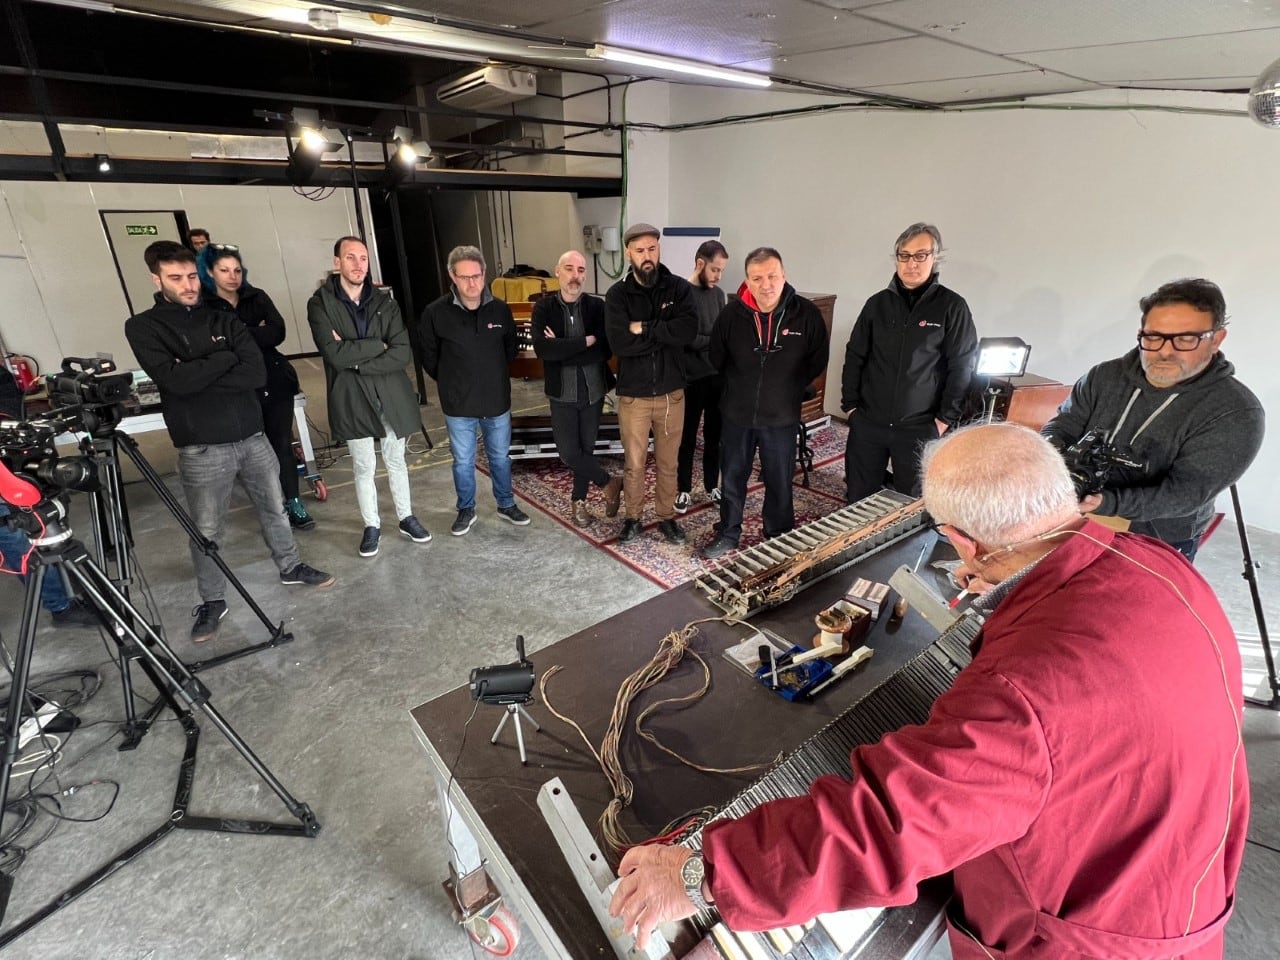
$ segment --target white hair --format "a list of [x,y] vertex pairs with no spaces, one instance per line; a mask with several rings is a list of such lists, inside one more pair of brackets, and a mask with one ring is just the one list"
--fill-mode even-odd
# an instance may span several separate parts
[[926,508],[935,521],[953,526],[989,548],[1002,548],[1035,537],[1078,514],[1078,499],[1061,454],[1043,436],[1014,423],[972,425],[952,432],[927,446],[922,457],[923,490]]

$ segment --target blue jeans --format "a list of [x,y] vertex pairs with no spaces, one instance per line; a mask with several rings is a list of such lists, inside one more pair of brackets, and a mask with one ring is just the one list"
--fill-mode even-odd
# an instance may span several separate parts
[[[0,502],[0,562],[8,571],[18,571],[23,557],[32,548],[27,533],[9,527],[3,518],[8,516],[10,509],[7,504]],[[62,582],[60,571],[54,567],[46,570],[41,592],[41,600],[44,607],[51,612],[61,612],[70,606],[70,599]],[[26,583],[26,576],[20,576],[21,582]]]
[[496,417],[480,418],[446,416],[445,421],[453,458],[453,476],[457,498],[457,510],[475,509],[476,499],[475,461],[477,446],[477,431],[483,436],[492,484],[493,494],[499,508],[512,507],[516,502],[512,491],[510,450],[511,434],[511,413],[508,411]]

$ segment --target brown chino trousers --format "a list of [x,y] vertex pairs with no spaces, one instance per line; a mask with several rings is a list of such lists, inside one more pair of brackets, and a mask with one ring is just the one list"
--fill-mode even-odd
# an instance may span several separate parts
[[624,515],[627,520],[642,519],[645,496],[645,475],[649,435],[652,429],[656,469],[655,512],[659,520],[673,519],[677,486],[678,453],[683,431],[685,398],[683,388],[654,397],[618,396],[618,419],[621,439],[624,449]]

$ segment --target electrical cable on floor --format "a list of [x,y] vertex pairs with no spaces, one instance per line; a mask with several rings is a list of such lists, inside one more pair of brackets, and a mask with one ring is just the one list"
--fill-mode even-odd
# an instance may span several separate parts
[[1275,847],[1260,841],[1246,838],[1246,843],[1255,846],[1265,849],[1276,854],[1280,854],[1280,848]]
[[[477,713],[481,701],[477,699],[470,714],[464,724],[462,735],[458,750],[452,763],[449,768],[449,776],[443,794],[443,800],[446,820],[445,827],[446,840],[451,851],[453,865],[458,866],[459,856],[450,831],[450,822],[454,814],[453,807],[449,797],[450,791],[455,779],[455,771],[464,750],[468,731],[471,724]],[[475,957],[475,942],[471,935],[464,928],[464,934],[471,948],[472,956]],[[455,890],[455,899],[459,896]],[[459,900],[459,909],[461,904]]]
[[643,728],[643,722],[655,712],[669,704],[692,703],[703,697],[709,690],[711,674],[707,661],[690,646],[700,624],[714,622],[741,624],[736,618],[722,616],[695,620],[663,637],[653,658],[626,678],[618,689],[609,722],[597,752],[580,725],[554,708],[548,695],[547,684],[562,669],[560,665],[551,666],[542,674],[539,690],[542,702],[553,715],[577,731],[603,771],[613,790],[613,797],[600,818],[601,836],[615,853],[633,844],[620,822],[621,814],[633,799],[635,785],[622,767],[621,744],[631,706],[639,695],[662,680],[679,665],[687,653],[702,666],[703,678],[700,687],[689,694],[656,701],[638,714],[634,724],[636,733],[668,755],[691,768],[708,773],[742,773],[765,769],[767,762],[728,768],[708,767],[692,761],[661,743],[655,735]]

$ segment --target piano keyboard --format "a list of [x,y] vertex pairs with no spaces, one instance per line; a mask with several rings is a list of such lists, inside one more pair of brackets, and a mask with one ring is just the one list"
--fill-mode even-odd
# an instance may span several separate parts
[[738,619],[745,619],[764,609],[781,604],[806,587],[910,535],[924,525],[923,502],[892,491],[884,490],[758,545],[726,555],[695,575],[694,581],[715,605]]
[[[832,774],[847,778],[851,776],[850,753],[858,745],[876,743],[884,734],[908,725],[924,723],[935,699],[949,688],[956,674],[970,661],[969,645],[981,625],[976,615],[966,614],[909,663],[796,749],[758,781],[738,794],[713,819],[739,817],[768,800],[804,795],[817,777]],[[704,955],[711,960],[844,960],[861,951],[883,921],[887,910],[876,908],[853,910],[820,916],[806,925],[758,933],[730,932],[713,908],[699,913],[692,921],[704,938],[700,950],[712,945],[716,952]],[[701,848],[701,828],[680,841],[696,850]]]

